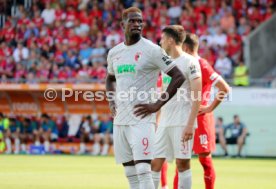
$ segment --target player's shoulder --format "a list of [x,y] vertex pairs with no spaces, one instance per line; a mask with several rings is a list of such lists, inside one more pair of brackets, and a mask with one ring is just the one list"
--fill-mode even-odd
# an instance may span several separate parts
[[207,60],[201,57],[199,57],[198,60],[200,64],[201,67],[206,68],[211,68],[211,66]]
[[182,56],[181,54],[181,58],[182,60],[191,64],[199,64],[198,59],[195,57],[183,51]]
[[114,55],[119,52],[124,48],[124,42],[122,42],[118,44],[109,50],[108,55],[108,56],[112,57],[110,56]]
[[143,51],[144,50],[148,52],[161,52],[163,53],[162,49],[163,50],[160,46],[159,46],[151,41],[147,39],[142,37],[142,43],[141,43],[143,47]]

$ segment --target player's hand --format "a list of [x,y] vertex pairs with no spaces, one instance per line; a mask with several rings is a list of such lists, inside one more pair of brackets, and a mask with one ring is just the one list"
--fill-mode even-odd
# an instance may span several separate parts
[[151,104],[138,104],[134,106],[134,113],[137,117],[140,116],[142,117],[140,118],[143,118],[153,113],[157,112],[160,108],[157,104],[153,103]]
[[199,112],[198,110],[198,115],[199,115],[212,112],[212,110],[210,106],[200,105]]
[[186,126],[184,130],[183,130],[181,142],[184,143],[188,141],[189,140],[193,139],[194,131],[193,125],[189,126]]
[[110,101],[109,103],[109,107],[113,118],[114,117],[116,116],[116,105],[114,101]]

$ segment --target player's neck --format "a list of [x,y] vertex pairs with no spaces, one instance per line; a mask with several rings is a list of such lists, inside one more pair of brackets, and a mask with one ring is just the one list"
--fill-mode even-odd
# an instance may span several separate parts
[[124,41],[125,45],[130,46],[137,43],[141,38],[141,35],[138,36],[138,34],[136,38],[136,36],[129,37],[131,36],[126,35],[125,38],[125,43]]
[[174,46],[169,54],[172,58],[172,59],[176,59],[177,58],[183,54],[183,51],[181,46],[175,46],[175,48]]
[[197,58],[198,56],[199,58],[199,56],[197,52],[193,52],[191,55]]

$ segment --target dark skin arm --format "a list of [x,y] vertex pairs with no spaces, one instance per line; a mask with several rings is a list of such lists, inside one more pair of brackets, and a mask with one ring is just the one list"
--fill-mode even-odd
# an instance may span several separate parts
[[[106,90],[107,94],[109,92],[113,92],[114,95],[115,93],[115,89],[114,84],[116,81],[116,79],[114,75],[108,74],[107,73],[106,82]],[[110,109],[113,117],[115,117],[116,113],[116,105],[114,99],[115,98],[112,98],[108,100]]]
[[[149,115],[149,114],[157,112],[160,108],[168,102],[176,93],[178,88],[182,85],[185,80],[185,79],[183,75],[176,65],[174,68],[173,68],[167,73],[172,79],[168,87],[167,88],[166,92],[161,94],[161,98],[156,101],[155,103],[147,104],[138,104],[134,106],[135,111],[134,112],[134,113],[137,117],[140,116],[143,118]],[[166,94],[164,93],[167,93],[168,94],[168,98],[166,99]],[[162,100],[160,99],[165,99],[167,100]]]

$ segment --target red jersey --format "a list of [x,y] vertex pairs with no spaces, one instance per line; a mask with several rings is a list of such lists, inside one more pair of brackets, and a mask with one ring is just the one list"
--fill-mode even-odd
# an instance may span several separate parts
[[207,105],[210,99],[210,93],[213,82],[217,79],[219,75],[217,74],[211,66],[205,59],[201,58],[199,58],[200,68],[201,66],[202,80],[202,100],[201,104],[203,105]]
[[[195,132],[193,149],[196,155],[197,154],[208,152],[211,152],[215,150],[215,125],[213,113],[211,112],[212,113],[208,113],[197,116],[197,121],[198,127]],[[219,76],[213,69],[209,63],[204,59],[202,58],[198,58],[200,64],[202,76],[202,100],[201,105],[207,105],[210,99],[210,93],[212,85],[218,78]]]

